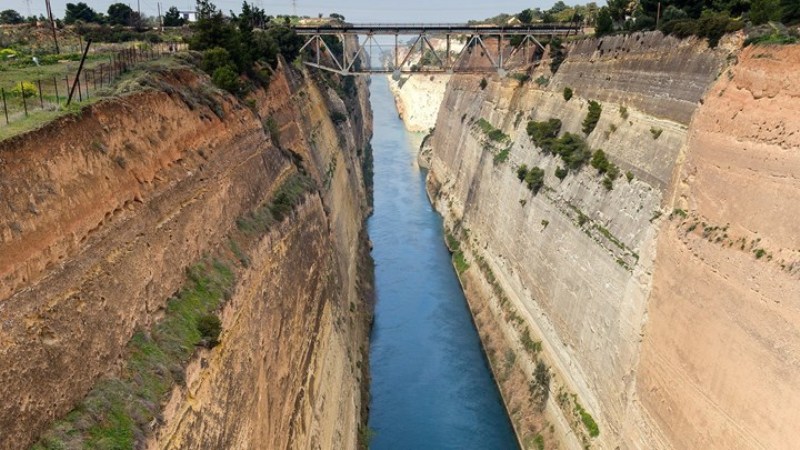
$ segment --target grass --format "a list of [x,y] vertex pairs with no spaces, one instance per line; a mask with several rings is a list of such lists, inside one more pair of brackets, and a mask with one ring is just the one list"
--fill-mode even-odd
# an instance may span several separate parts
[[32,448],[36,450],[70,448],[134,448],[143,439],[148,425],[160,411],[161,405],[174,384],[183,382],[183,368],[195,352],[195,348],[203,338],[198,326],[199,319],[213,313],[225,299],[234,281],[233,273],[222,261],[205,261],[188,269],[186,282],[178,295],[168,301],[165,314],[149,333],[137,331],[126,346],[127,364],[118,377],[107,378],[99,381],[82,402],[62,420],[53,425]]
[[470,267],[466,260],[462,251],[459,250],[453,253],[453,261],[458,274],[460,275]]
[[597,424],[593,418],[582,406],[576,399],[574,399],[576,412],[578,413],[580,417],[582,422],[587,430],[589,434],[592,438],[599,436],[600,432]]
[[[145,76],[149,71],[157,71],[177,67],[177,57],[166,57],[159,60],[141,62],[136,65],[134,69],[112,81],[112,85],[104,84],[102,89],[95,90],[91,88],[89,98],[78,101],[78,94],[77,90],[70,106],[65,106],[67,94],[63,78],[63,73],[58,85],[58,98],[52,87],[52,80],[48,86],[43,80],[42,87],[42,97],[45,107],[42,109],[38,93],[38,85],[36,96],[26,98],[28,105],[28,117],[25,117],[21,96],[12,97],[9,93],[10,87],[19,80],[30,80],[38,78],[40,74],[52,78],[52,66],[47,66],[7,70],[0,70],[0,86],[9,87],[6,91],[10,123],[6,124],[2,109],[2,104],[0,104],[0,141],[23,133],[37,129],[63,116],[71,114],[78,114],[85,107],[93,104],[105,98],[143,89],[146,85]],[[34,69],[42,69],[42,72],[31,72]],[[33,73],[37,76],[29,77]]]
[[[89,101],[85,101],[80,104],[74,103],[67,107],[51,110],[43,110],[39,109],[30,111],[28,117],[20,117],[12,118],[9,124],[5,125],[5,119],[0,109],[0,141],[33,130],[37,129],[50,122],[62,116],[79,113],[83,107],[99,101],[99,98],[93,97]],[[19,116],[20,112],[15,115]]]
[[[145,77],[148,72],[180,67],[178,55],[156,60],[137,63],[133,69],[112,81],[110,86],[106,81],[102,89],[93,90],[94,82],[91,86],[89,100],[84,96],[82,101],[78,100],[77,89],[70,107],[64,106],[67,96],[66,85],[63,79],[63,68],[59,64],[0,71],[0,86],[6,87],[10,123],[6,125],[1,103],[0,106],[0,141],[23,133],[37,129],[62,116],[79,113],[83,107],[93,104],[104,98],[115,96],[143,89],[147,84]],[[25,118],[21,95],[13,96],[8,92],[21,81],[34,80],[41,77],[52,79],[53,67],[58,67],[62,76],[58,84],[58,98],[55,94],[52,81],[42,83],[44,109],[42,109],[37,87],[37,95],[26,98],[29,114]],[[97,60],[97,65],[107,60]]]
[[237,219],[236,224],[238,229],[246,233],[262,233],[269,229],[272,224],[282,221],[285,216],[297,205],[301,202],[306,192],[310,191],[314,185],[313,180],[302,174],[296,173],[290,177],[278,188],[273,197],[272,201]]
[[533,341],[531,337],[528,329],[527,328],[522,331],[520,338],[524,348],[529,352],[534,355],[538,354],[542,350],[542,346],[541,341]]
[[508,158],[510,151],[510,147],[501,151],[494,156],[493,161],[494,165],[500,164],[506,161]]
[[[7,91],[13,86],[22,81],[49,80],[52,84],[52,77],[58,78],[59,84],[59,89],[63,88],[64,78],[67,74],[74,75],[79,65],[81,54],[61,54],[60,61],[53,58],[40,57],[40,65],[30,64],[25,64],[20,67],[19,62],[9,63],[0,63],[0,85]],[[89,53],[83,70],[90,70],[98,68],[102,64],[109,64],[110,53],[103,53],[93,54]]]
[[496,142],[504,142],[510,140],[510,137],[502,132],[501,130],[497,129],[490,123],[484,119],[480,118],[477,123],[478,126],[489,139]]
[[672,217],[674,216],[678,216],[682,218],[687,218],[687,212],[684,210],[676,207],[670,215],[670,219],[674,218]]

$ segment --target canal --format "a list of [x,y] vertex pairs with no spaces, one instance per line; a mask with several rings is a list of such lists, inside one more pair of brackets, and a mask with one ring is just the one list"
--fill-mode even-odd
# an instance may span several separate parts
[[419,137],[407,132],[399,118],[385,76],[372,77],[371,100],[374,116],[374,213],[367,225],[373,245],[377,298],[374,327],[371,338],[371,396],[369,426],[374,432],[370,448],[377,449],[517,449],[517,443],[484,354],[443,238],[442,219],[433,209],[425,193],[424,173],[416,163]]

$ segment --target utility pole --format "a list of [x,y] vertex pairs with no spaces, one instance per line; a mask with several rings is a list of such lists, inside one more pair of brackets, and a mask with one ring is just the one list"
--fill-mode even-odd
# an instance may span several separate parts
[[73,97],[76,86],[80,83],[80,77],[90,46],[92,42],[91,39],[87,39],[87,44],[83,53],[74,82],[70,90],[66,105],[69,106]]
[[56,54],[60,54],[56,31],[56,26],[53,18],[52,11],[50,3],[50,0],[45,0],[46,4],[46,8],[48,15],[51,27],[55,46]]
[[297,2],[296,0],[292,0],[293,14],[295,16],[297,16]]
[[143,20],[142,19],[140,5],[140,0],[137,0],[137,12],[139,16],[139,21]]
[[162,32],[163,32],[163,23],[161,13],[161,5],[159,1],[157,4],[158,11],[158,15],[159,31]]
[[658,2],[657,14],[656,23],[656,29],[660,28],[659,27],[661,12],[661,2]]

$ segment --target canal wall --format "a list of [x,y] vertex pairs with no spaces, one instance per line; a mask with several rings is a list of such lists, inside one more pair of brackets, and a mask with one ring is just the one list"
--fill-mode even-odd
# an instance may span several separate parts
[[[423,164],[429,166],[428,187],[432,201],[443,216],[471,309],[523,446],[623,448],[789,448],[792,414],[800,401],[792,373],[800,342],[795,313],[800,285],[797,223],[785,218],[797,216],[798,169],[797,93],[791,68],[800,52],[798,46],[740,48],[741,37],[729,36],[715,50],[696,39],[678,40],[655,32],[567,43],[565,61],[554,71],[547,58],[524,79],[489,77],[458,75],[449,79],[432,136],[426,139]],[[543,139],[533,143],[527,124],[559,119],[561,148]],[[584,128],[591,101],[602,109],[594,127]],[[580,137],[586,145],[562,138],[567,132]]]
[[[298,70],[281,63],[266,88],[256,88],[243,100],[216,88],[189,57],[132,76],[121,93],[37,130],[0,143],[0,380],[5,401],[0,408],[0,441],[4,449],[29,448],[32,443],[48,448],[356,448],[366,419],[367,352],[372,292],[371,262],[363,223],[369,211],[369,143],[372,124],[366,82]],[[213,326],[199,328],[202,310],[220,318],[221,333],[214,337]]]

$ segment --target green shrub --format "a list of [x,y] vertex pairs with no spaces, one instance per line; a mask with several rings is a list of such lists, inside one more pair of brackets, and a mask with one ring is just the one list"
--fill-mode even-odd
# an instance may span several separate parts
[[597,149],[599,150],[595,151],[591,160],[591,166],[598,170],[599,173],[605,173],[608,169],[610,163],[607,158],[606,155],[602,149]]
[[275,147],[280,147],[280,130],[279,126],[277,122],[273,116],[268,116],[263,122],[263,129],[268,132],[271,141]]
[[538,194],[539,190],[543,187],[544,183],[544,172],[541,168],[537,167],[532,167],[527,173],[525,177],[525,181],[528,187],[534,194]]
[[563,181],[565,177],[566,177],[568,173],[568,169],[564,168],[560,167],[557,167],[555,171],[555,175],[558,179]]
[[796,0],[781,0],[781,4],[782,16],[781,20],[785,23],[795,23],[800,20],[800,1]]
[[625,175],[626,175],[627,180],[629,183],[633,180],[634,176],[634,175],[631,171],[627,171]]
[[505,162],[508,158],[508,156],[510,152],[510,148],[506,148],[495,155],[493,159],[493,163],[496,165]]
[[537,450],[544,450],[545,448],[545,443],[544,438],[541,434],[537,434],[534,439],[534,444]]
[[600,10],[596,19],[595,36],[600,37],[613,32],[613,19],[610,13],[609,8],[604,6]]
[[590,159],[592,155],[587,143],[584,139],[577,135],[570,133],[565,133],[561,138],[556,141],[553,152],[561,156],[562,160],[566,163],[568,168],[572,170],[580,170]]
[[527,175],[528,171],[527,164],[523,164],[517,168],[517,176],[520,181],[523,181]]
[[543,87],[547,85],[549,82],[549,78],[548,78],[544,76],[539,76],[535,81],[539,87]]
[[535,404],[540,411],[543,411],[549,397],[551,376],[547,367],[541,360],[538,360],[534,369],[533,378],[529,384],[529,389],[533,403]]
[[530,353],[534,355],[538,354],[542,349],[541,341],[535,341],[531,338],[529,330],[526,327],[521,334],[521,341],[525,349]]
[[664,24],[661,29],[666,34],[671,34],[682,39],[691,36],[698,36],[708,39],[709,46],[713,48],[717,46],[722,36],[726,33],[737,31],[743,28],[744,25],[742,21],[731,19],[728,13],[717,13],[707,10],[702,13],[699,19],[680,19],[671,21]]
[[575,407],[580,417],[582,422],[589,433],[590,437],[596,437],[600,434],[598,425],[590,414],[575,400]]
[[480,89],[483,90],[488,86],[488,82],[487,82],[486,78],[482,78],[480,82]]
[[619,110],[620,115],[623,119],[627,119],[629,116],[628,110],[626,106],[622,105],[620,105]]
[[519,85],[519,86],[523,86],[525,82],[529,81],[531,77],[530,76],[529,74],[523,73],[515,73],[511,75],[511,76],[518,81]]
[[229,52],[225,48],[219,47],[215,47],[204,51],[203,54],[201,64],[201,69],[210,74],[213,74],[218,68],[228,67],[233,69],[234,65]]
[[495,128],[492,124],[485,120],[486,119],[480,118],[477,123],[478,127],[486,134],[489,139],[493,141],[500,142],[510,140],[510,137],[502,132],[501,130]]
[[347,116],[343,113],[337,111],[333,111],[330,113],[330,117],[333,122],[338,125],[339,124],[347,121]]
[[590,101],[587,115],[582,124],[582,131],[588,136],[595,128],[600,118],[602,110],[602,106],[598,102],[594,101]]
[[453,261],[458,274],[460,275],[470,267],[466,260],[462,251],[459,250],[453,253]]
[[553,37],[549,44],[550,55],[551,59],[550,68],[553,74],[557,72],[566,57],[566,54],[563,47],[561,39],[557,37]]
[[7,59],[15,58],[17,56],[17,52],[14,50],[10,48],[2,48],[4,49],[0,49],[0,59],[4,60]]
[[36,96],[38,92],[36,85],[31,82],[26,81],[21,83],[17,83],[11,91],[11,95],[16,96],[24,96],[24,98],[28,98]]
[[544,151],[547,153],[552,153],[558,135],[562,126],[562,122],[558,119],[552,118],[545,122],[529,121],[526,128],[527,133],[533,142]]
[[235,95],[239,95],[241,91],[241,85],[239,75],[230,67],[220,67],[213,72],[212,79],[214,85]]
[[660,128],[651,127],[650,131],[654,140],[658,139],[662,133],[664,131]]
[[609,163],[606,176],[613,180],[617,179],[620,175],[620,169],[614,164],[613,163]]
[[771,21],[777,21],[781,20],[781,13],[780,0],[751,0],[751,3],[749,17],[754,25],[759,25]]
[[565,87],[563,91],[563,99],[564,97],[565,101],[569,101],[572,97],[573,96],[573,92],[571,88],[567,87]]
[[607,176],[605,177],[604,177],[602,181],[602,185],[606,188],[607,192],[613,189],[613,181],[614,180]]
[[206,314],[198,318],[197,327],[203,341],[208,348],[212,348],[219,343],[219,336],[221,332],[221,321],[215,314]]

